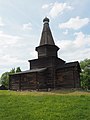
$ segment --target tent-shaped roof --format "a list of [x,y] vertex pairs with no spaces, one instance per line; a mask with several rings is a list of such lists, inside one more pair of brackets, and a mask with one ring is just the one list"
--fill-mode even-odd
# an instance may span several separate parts
[[49,20],[46,16],[46,18],[44,18],[43,22],[44,22],[42,34],[41,35],[40,46],[43,45],[47,45],[45,44],[51,45],[55,45],[52,35],[49,25]]

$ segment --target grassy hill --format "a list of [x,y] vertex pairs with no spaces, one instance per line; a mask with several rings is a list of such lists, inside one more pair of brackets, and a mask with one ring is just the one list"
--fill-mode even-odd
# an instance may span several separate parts
[[0,91],[0,120],[90,120],[90,93],[88,92],[69,91],[65,91],[41,92],[26,92],[28,91],[23,92],[7,91]]

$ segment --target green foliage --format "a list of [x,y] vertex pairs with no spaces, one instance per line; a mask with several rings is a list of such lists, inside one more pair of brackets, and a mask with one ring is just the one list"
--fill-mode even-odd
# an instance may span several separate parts
[[9,77],[9,72],[6,72],[2,74],[1,79],[1,84],[6,86],[7,87],[8,87]]
[[17,67],[15,71],[15,68],[13,68],[9,71],[11,72],[6,72],[2,74],[0,80],[2,85],[3,85],[8,88],[9,82],[9,74],[13,74],[17,72],[21,72],[21,71],[20,67]]
[[13,73],[11,74],[15,73],[15,68],[12,68],[10,71],[10,73]]
[[17,67],[16,72],[17,74],[17,72],[21,72],[21,71],[20,67]]
[[80,75],[81,81],[81,87],[84,89],[90,89],[90,59],[85,59],[85,60],[80,62],[81,69],[82,71]]
[[81,60],[80,65],[81,69],[84,70],[85,68],[86,67],[90,65],[90,59],[86,59],[82,61]]
[[90,120],[90,95],[83,94],[83,93],[79,95],[77,94],[78,95],[73,94],[75,95],[59,95],[59,92],[57,96],[57,94],[45,93],[45,94],[41,92],[40,93],[32,92],[20,92],[4,91],[0,91],[0,103],[3,103],[1,104],[0,105],[0,120]]

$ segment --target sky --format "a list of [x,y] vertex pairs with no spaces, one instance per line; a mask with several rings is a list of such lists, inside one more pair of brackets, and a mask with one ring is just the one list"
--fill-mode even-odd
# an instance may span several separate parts
[[27,70],[29,69],[29,65],[28,60],[33,59],[37,59],[37,53],[34,48],[38,46],[40,41],[41,33],[43,26],[43,20],[46,16],[50,19],[50,23],[49,23],[53,36],[55,43],[60,49],[58,53],[59,57],[67,62],[74,61],[80,61],[90,57],[90,6],[90,0],[0,0],[0,75],[5,72],[11,70],[12,68],[21,67],[21,70]]

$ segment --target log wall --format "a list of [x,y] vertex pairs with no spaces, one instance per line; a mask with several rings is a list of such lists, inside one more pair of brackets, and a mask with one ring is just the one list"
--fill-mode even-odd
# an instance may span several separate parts
[[55,84],[56,88],[79,88],[80,86],[80,82],[79,77],[80,79],[79,74],[78,70],[74,67],[69,68],[59,69],[56,73],[56,77]]

